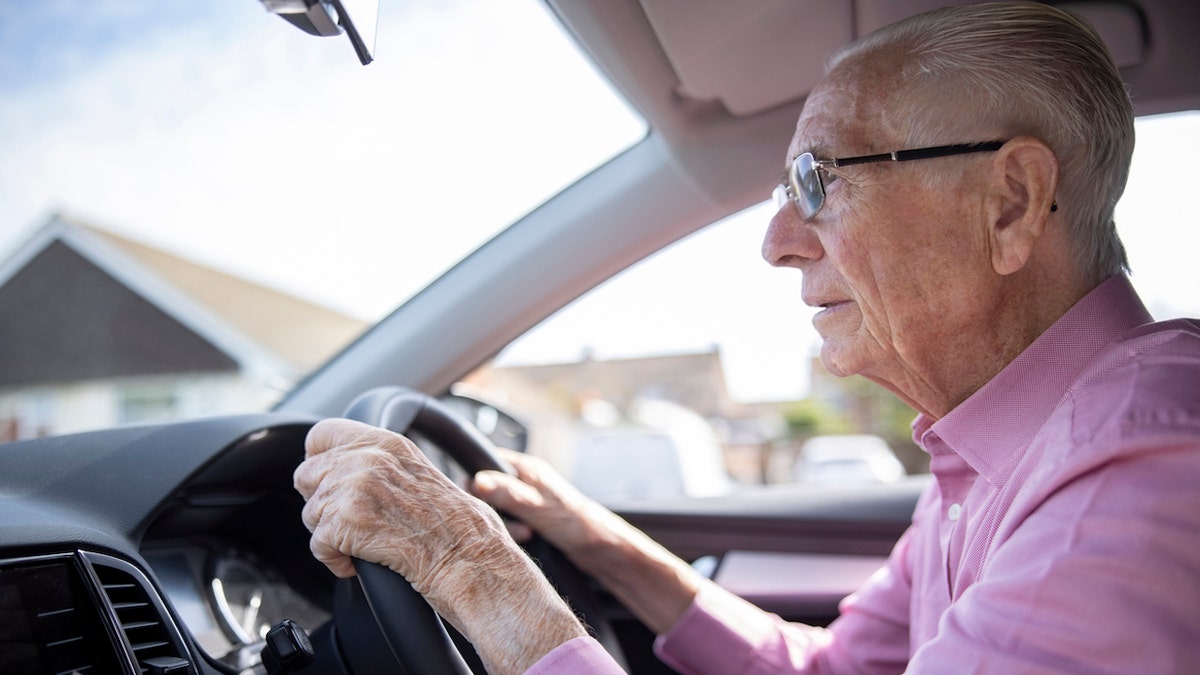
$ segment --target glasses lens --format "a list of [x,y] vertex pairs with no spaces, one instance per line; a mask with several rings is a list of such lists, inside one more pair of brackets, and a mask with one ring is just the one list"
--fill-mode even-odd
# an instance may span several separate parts
[[794,160],[789,176],[792,191],[801,214],[806,219],[812,218],[819,210],[823,204],[824,198],[824,190],[819,176],[814,157],[811,153],[803,153]]

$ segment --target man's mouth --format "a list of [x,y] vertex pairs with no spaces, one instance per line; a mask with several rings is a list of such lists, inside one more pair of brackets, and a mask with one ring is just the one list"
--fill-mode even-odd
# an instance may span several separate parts
[[828,301],[810,302],[806,303],[811,307],[824,310],[834,308],[843,305],[848,304],[849,300],[826,300]]

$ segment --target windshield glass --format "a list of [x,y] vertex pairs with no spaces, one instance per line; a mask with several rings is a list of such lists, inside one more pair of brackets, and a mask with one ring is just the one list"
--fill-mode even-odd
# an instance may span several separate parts
[[[645,125],[602,80],[542,4],[525,0],[431,0],[382,3],[375,62],[361,67],[346,37],[313,38],[267,12],[259,0],[214,0],[206,2],[0,2],[0,292],[5,323],[24,327],[4,340],[12,364],[0,385],[0,440],[165,417],[265,409],[279,393],[505,226],[646,134]],[[128,330],[102,323],[89,339],[64,337],[86,307],[121,307],[122,326],[139,325],[141,342],[105,350],[94,339]],[[76,404],[66,413],[63,388],[73,388]]]

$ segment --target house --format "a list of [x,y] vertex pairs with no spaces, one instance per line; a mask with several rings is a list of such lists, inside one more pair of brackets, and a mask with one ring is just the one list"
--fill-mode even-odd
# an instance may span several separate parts
[[[728,392],[720,350],[715,346],[707,351],[602,360],[586,356],[578,362],[483,367],[461,383],[483,397],[517,412],[537,433],[530,437],[530,452],[550,460],[571,475],[580,470],[598,481],[654,473],[651,469],[634,470],[634,457],[649,461],[661,454],[665,437],[691,439],[675,444],[693,456],[682,462],[673,457],[660,459],[674,466],[706,474],[699,482],[711,486],[720,484],[714,462],[721,465],[719,471],[742,483],[761,481],[760,456],[769,449],[782,404],[747,405],[733,400]],[[621,466],[621,471],[607,471],[585,462],[587,452],[602,453]],[[654,493],[657,488],[642,486],[627,492]],[[574,475],[577,483],[588,481]]]
[[265,409],[298,378],[328,358],[367,327],[364,322],[61,215],[55,215],[25,243],[0,263],[0,441],[70,432],[169,417],[189,417]]

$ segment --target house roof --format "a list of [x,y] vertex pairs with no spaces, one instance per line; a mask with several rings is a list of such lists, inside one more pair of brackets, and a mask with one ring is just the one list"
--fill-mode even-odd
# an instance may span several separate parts
[[197,263],[142,243],[93,227],[85,226],[89,232],[108,242],[151,270],[165,282],[174,286],[252,339],[301,369],[307,370],[320,365],[368,327],[367,323],[330,309]]
[[[258,370],[270,375],[293,378],[322,363],[366,328],[368,324],[337,312],[65,216],[55,215],[6,261],[0,262],[0,322],[8,334],[3,355],[27,381],[61,381],[73,366],[73,380],[168,371]],[[0,384],[15,384],[5,376]]]
[[[583,399],[597,395],[622,409],[628,409],[638,398],[647,397],[672,401],[688,407],[706,417],[736,417],[740,409],[727,392],[720,352],[714,347],[711,351],[606,360],[584,359],[580,362],[496,367],[476,374],[482,386],[487,383],[503,387],[513,396],[522,395],[547,396],[555,400],[544,402],[544,406],[578,406]],[[524,402],[523,408],[539,408],[532,402]]]

